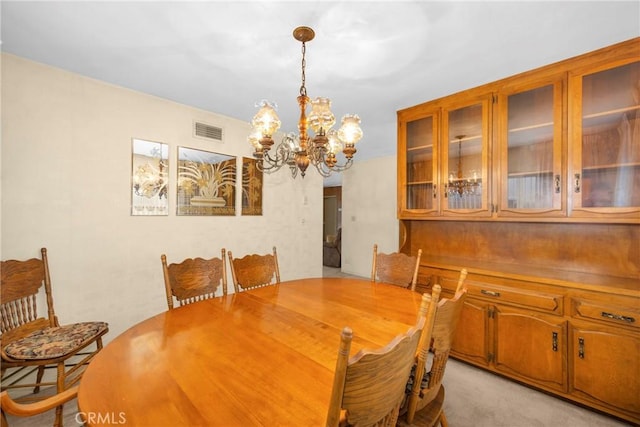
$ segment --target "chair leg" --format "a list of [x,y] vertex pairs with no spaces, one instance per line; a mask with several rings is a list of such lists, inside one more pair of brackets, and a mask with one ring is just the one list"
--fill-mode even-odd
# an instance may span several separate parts
[[445,415],[444,410],[442,410],[440,416],[439,420],[440,422],[441,427],[448,427],[448,422]]
[[44,372],[44,366],[40,365],[42,366],[38,366],[38,370],[37,374],[36,383],[37,384],[34,389],[33,393],[36,394],[38,393],[40,389],[40,385],[39,385],[42,381],[43,376]]
[[[62,362],[57,364],[57,392],[60,393],[65,390],[65,383],[66,377],[65,368],[65,364],[66,363]],[[61,405],[56,407],[54,423],[54,427],[63,427],[63,405]]]
[[56,407],[55,412],[54,427],[63,427],[63,406],[61,405]]

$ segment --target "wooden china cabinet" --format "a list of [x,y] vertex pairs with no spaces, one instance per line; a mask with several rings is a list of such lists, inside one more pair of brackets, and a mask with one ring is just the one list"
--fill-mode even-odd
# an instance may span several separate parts
[[398,216],[401,224],[400,249],[410,255],[423,250],[417,288],[426,290],[435,283],[442,284],[445,295],[453,293],[460,268],[467,268],[468,297],[461,316],[452,355],[458,359],[640,425],[640,180],[640,37],[567,60],[398,111]]

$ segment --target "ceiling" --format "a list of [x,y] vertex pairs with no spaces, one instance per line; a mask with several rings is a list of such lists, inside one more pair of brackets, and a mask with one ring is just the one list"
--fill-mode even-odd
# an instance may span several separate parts
[[338,120],[346,112],[360,115],[365,138],[358,145],[357,159],[393,155],[396,151],[396,114],[397,110],[623,41],[640,35],[640,1],[539,1],[531,2],[509,1],[378,1],[372,2],[276,1],[140,1],[136,2],[106,1],[35,2],[1,0],[1,50],[93,78],[249,122],[256,110],[255,103],[263,98],[277,103],[284,131],[295,131],[298,115],[296,98],[301,84],[301,44],[292,37],[293,28],[302,25],[313,27],[317,37],[306,45],[306,85],[309,97],[322,96],[332,98],[332,108]]

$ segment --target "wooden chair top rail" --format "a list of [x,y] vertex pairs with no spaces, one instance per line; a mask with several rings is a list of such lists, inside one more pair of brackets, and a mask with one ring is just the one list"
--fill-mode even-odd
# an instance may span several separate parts
[[249,289],[270,285],[274,283],[280,283],[280,277],[276,247],[274,246],[271,254],[249,254],[239,258],[234,258],[232,251],[228,251],[228,256],[231,269],[233,285],[236,293]]
[[214,297],[220,287],[224,296],[227,292],[226,251],[223,247],[220,258],[204,259],[200,257],[185,259],[179,262],[168,264],[166,255],[162,253],[161,258],[168,309],[174,309],[173,298],[175,297],[180,305],[192,303],[204,299]]
[[411,256],[401,252],[385,253],[378,252],[378,245],[374,244],[373,249],[373,253],[371,277],[372,281],[378,281],[392,284],[404,287],[408,287],[415,291],[417,280],[418,272],[422,250],[419,249],[416,256]]

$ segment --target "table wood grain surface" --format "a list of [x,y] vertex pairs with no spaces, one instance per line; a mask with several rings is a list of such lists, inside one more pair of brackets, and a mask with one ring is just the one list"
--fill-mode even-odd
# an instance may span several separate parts
[[375,349],[383,346],[415,324],[421,300],[420,294],[396,286],[349,278],[316,278],[292,281],[195,303],[162,313],[134,326],[110,342],[93,360],[83,375],[78,394],[78,405],[89,426],[118,424],[133,426],[321,426],[325,424],[341,330],[346,325],[355,331],[350,355],[363,348]]

